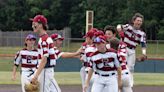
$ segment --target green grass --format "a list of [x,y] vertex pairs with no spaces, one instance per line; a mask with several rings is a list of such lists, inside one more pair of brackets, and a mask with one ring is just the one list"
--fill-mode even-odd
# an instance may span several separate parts
[[[80,85],[81,84],[80,75],[78,72],[55,72],[55,78],[60,85]],[[21,73],[17,72],[17,77],[16,81],[13,81],[11,80],[12,72],[0,72],[0,76],[1,74],[0,78],[1,82],[0,80],[0,84],[20,84],[20,74]]]
[[160,85],[164,86],[164,74],[160,73],[135,73],[134,77],[135,83],[135,85],[153,85],[162,86]]
[[[5,57],[0,57],[0,71],[1,69],[0,76],[0,84],[20,84],[20,75],[18,71],[17,75],[18,73],[18,77],[16,81],[12,81],[11,78],[11,74],[12,68],[14,57],[7,58]],[[163,85],[164,87],[164,74],[156,73],[135,73],[134,80],[135,78],[135,85]],[[80,77],[78,72],[55,72],[55,79],[57,79],[58,83],[62,85],[62,84],[67,85],[74,85],[72,84],[80,85],[81,83]],[[159,44],[158,46],[155,44],[148,44],[148,49],[147,51],[148,57],[155,58],[163,58],[164,56],[164,48],[163,50],[164,44]],[[0,54],[14,54],[19,50],[23,48],[21,47],[0,47]],[[68,45],[61,50],[65,51],[75,51],[80,47],[81,43],[70,43],[72,44]],[[136,50],[138,56],[141,53],[140,46],[138,46]],[[1,72],[4,71],[6,72]]]
[[[0,54],[16,54],[17,52],[18,51],[22,49],[23,48],[25,47],[0,47]],[[73,42],[75,43],[66,44],[66,46],[62,48],[62,51],[71,51],[69,52],[75,51],[80,48],[80,47],[82,43],[80,42]]]
[[[153,58],[163,58],[164,56],[164,48],[163,50],[164,46],[164,43],[158,44],[158,45],[155,43],[150,43],[148,44],[147,53],[148,57]],[[62,51],[67,51],[71,52],[75,51],[79,48],[80,48],[82,42],[73,42],[69,44],[66,43],[64,47],[63,46]],[[0,54],[17,54],[15,53],[23,48],[24,47],[0,47]],[[136,50],[137,56],[141,54],[141,48],[139,45]]]
[[[154,44],[150,43],[152,44],[148,44],[147,50],[147,54],[149,58],[164,58],[164,50],[163,47],[164,49],[164,44],[160,44],[156,45],[158,44]],[[137,57],[139,54],[141,54],[141,48],[139,45],[136,50]]]
[[0,54],[16,54],[17,52],[18,51],[22,49],[24,47],[0,47]]
[[11,71],[12,70],[14,58],[12,59],[2,59],[1,57],[0,62],[0,71]]
[[[164,86],[164,74],[160,73],[162,74],[158,73],[135,73],[134,77],[135,81],[135,85],[149,85],[160,86]],[[55,72],[55,78],[60,85],[81,85],[81,81],[79,72]],[[18,71],[17,73],[17,79],[16,81],[12,81],[11,78],[12,73],[10,72],[0,72],[0,76],[1,74],[0,78],[1,82],[0,80],[0,84],[20,84],[20,75]]]

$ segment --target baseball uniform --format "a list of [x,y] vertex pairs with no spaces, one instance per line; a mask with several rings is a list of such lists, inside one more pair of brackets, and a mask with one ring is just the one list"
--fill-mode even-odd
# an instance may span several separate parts
[[[119,62],[117,56],[117,54],[110,49],[103,53],[99,53],[101,52],[97,51],[91,55],[90,63],[91,67],[95,73],[96,74],[97,74],[96,78],[94,80],[93,87],[92,85],[92,90],[91,92],[118,92],[118,88],[117,75],[116,77],[117,71],[117,67],[120,67]],[[107,90],[102,90],[106,87]]]
[[[54,66],[56,65],[56,61],[57,57],[55,54],[54,46],[53,45],[53,40],[47,35],[49,34],[45,34],[41,36],[40,37],[38,44],[39,59],[39,63],[41,61],[41,57],[45,56],[46,58],[47,56],[47,63],[39,76],[40,88],[40,92],[61,92],[61,91],[55,79],[54,78]],[[54,89],[52,90],[51,91],[52,84]]]
[[131,81],[130,76],[130,72],[127,66],[127,48],[126,50],[127,46],[124,42],[120,42],[118,48],[117,53],[119,60],[122,70],[122,79],[121,77],[122,81],[122,87],[121,92],[132,92],[132,91],[131,84],[132,86],[130,79]]
[[87,47],[87,44],[84,42],[81,47],[83,51],[82,55],[81,53],[82,66],[80,70],[81,81],[82,83],[82,89],[84,86],[86,75],[86,73],[85,68],[86,68],[88,64],[89,63],[85,61],[88,61],[86,59],[86,55],[84,55],[84,52]]
[[143,31],[135,29],[136,28],[132,28],[134,27],[128,24],[124,25],[122,25],[122,26],[124,33],[124,38],[122,38],[122,41],[127,44],[127,65],[131,73],[131,77],[132,85],[133,87],[133,75],[135,63],[136,58],[135,51],[136,46],[142,42],[146,44],[146,35]]
[[[61,90],[57,83],[58,82],[54,79],[51,81],[53,81],[50,86],[50,92],[61,92]],[[63,53],[64,52],[62,52],[55,47],[54,46],[55,56],[56,60],[60,58]],[[54,70],[53,72],[53,77],[54,75]],[[55,64],[56,66],[56,63]],[[54,85],[54,83],[55,83],[55,84]],[[57,90],[54,90],[55,89]]]
[[15,57],[14,64],[17,66],[21,65],[21,78],[22,92],[25,92],[25,84],[29,84],[31,81],[31,79],[34,74],[34,73],[36,70],[38,62],[38,53],[37,49],[32,50],[28,50],[25,48],[17,52],[16,56]]
[[[84,87],[84,84],[86,79],[88,75],[88,68],[90,64],[89,63],[90,58],[90,54],[96,52],[97,50],[95,46],[93,45],[85,45],[84,54],[82,57],[83,57],[83,67],[81,69],[81,73],[82,83],[83,83],[82,87]],[[87,92],[91,92],[91,88],[95,77],[97,75],[93,74],[91,79],[90,82],[89,89],[88,87]],[[83,71],[85,72],[82,72]]]

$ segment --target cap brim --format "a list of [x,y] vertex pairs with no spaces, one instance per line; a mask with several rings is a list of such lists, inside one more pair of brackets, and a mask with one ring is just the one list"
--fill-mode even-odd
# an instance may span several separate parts
[[92,42],[95,44],[99,44],[104,42]]
[[106,41],[101,41],[99,42],[92,42],[95,44],[106,43]]
[[35,40],[37,39],[35,38],[31,38]]
[[57,39],[64,40],[63,36],[62,38],[59,38]]

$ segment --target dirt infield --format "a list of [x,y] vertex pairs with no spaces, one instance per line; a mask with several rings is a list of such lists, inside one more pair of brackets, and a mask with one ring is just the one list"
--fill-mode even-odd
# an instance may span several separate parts
[[[134,88],[134,92],[164,92],[164,86],[135,86]],[[0,92],[21,92],[21,86],[19,85],[0,85]],[[63,92],[81,92],[81,86],[79,85],[60,85],[60,87],[62,91]]]

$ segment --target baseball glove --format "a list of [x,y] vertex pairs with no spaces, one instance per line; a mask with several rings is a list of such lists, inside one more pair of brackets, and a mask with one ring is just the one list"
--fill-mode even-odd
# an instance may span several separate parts
[[147,56],[145,55],[143,55],[139,57],[135,60],[139,62],[145,62],[143,61],[147,60]]
[[35,83],[25,84],[25,91],[28,92],[39,92],[39,82],[37,80]]

